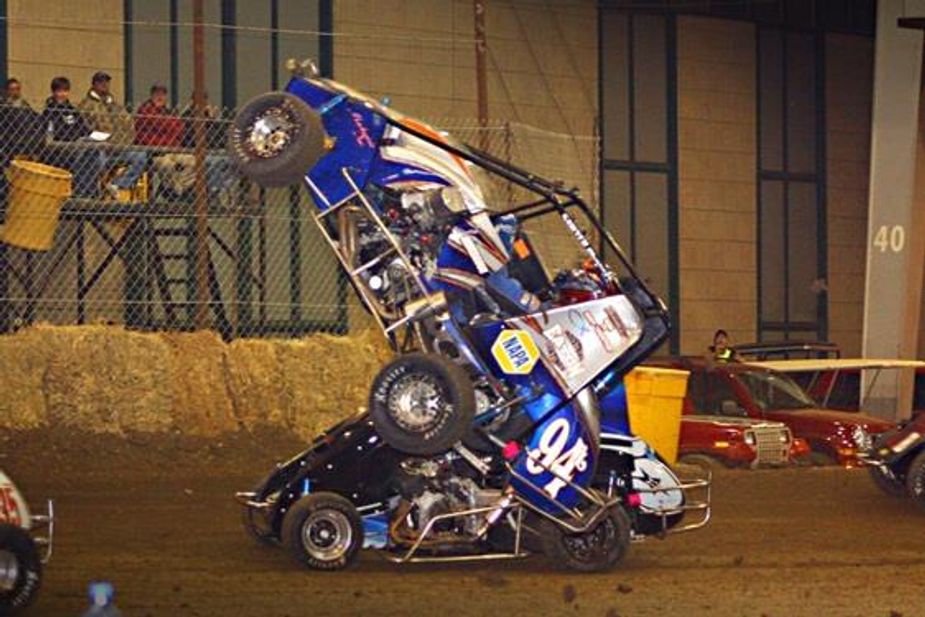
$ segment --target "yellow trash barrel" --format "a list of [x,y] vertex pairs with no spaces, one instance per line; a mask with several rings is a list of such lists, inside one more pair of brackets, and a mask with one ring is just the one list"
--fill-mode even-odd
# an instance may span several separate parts
[[65,170],[31,161],[14,160],[6,172],[10,185],[8,206],[4,224],[0,233],[0,241],[20,248],[41,251],[48,251],[52,246],[62,204],[71,193],[72,174]]
[[636,367],[624,378],[630,427],[633,433],[643,439],[651,446],[671,465],[677,461],[680,433],[680,428],[683,400],[686,394],[689,371],[652,367]]

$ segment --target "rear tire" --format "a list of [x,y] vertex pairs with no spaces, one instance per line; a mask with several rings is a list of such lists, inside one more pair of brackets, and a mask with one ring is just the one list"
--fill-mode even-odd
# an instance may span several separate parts
[[325,153],[323,125],[319,114],[297,96],[284,92],[272,92],[258,96],[247,103],[236,114],[229,131],[227,149],[230,157],[244,176],[262,186],[271,187],[282,187],[299,183]]
[[621,562],[627,553],[631,539],[631,524],[628,516],[622,506],[614,506],[598,524],[588,531],[578,534],[570,533],[552,521],[544,518],[540,530],[544,554],[558,566],[581,572],[597,572],[611,569]]
[[35,543],[26,530],[5,524],[0,526],[0,615],[10,615],[24,609],[32,603],[40,587],[42,570],[41,560]]
[[883,493],[892,497],[905,497],[907,493],[906,485],[903,479],[897,477],[891,472],[879,466],[872,466],[868,468],[868,472],[873,482]]
[[377,431],[384,441],[394,448],[406,453],[423,456],[444,452],[462,439],[472,424],[476,407],[474,389],[470,379],[463,368],[436,354],[410,353],[399,357],[382,368],[373,382],[369,402],[370,415]]
[[712,471],[723,468],[724,466],[719,460],[711,456],[704,454],[689,454],[683,455],[677,460],[679,464],[699,467],[707,471]]
[[906,474],[906,484],[909,495],[919,508],[925,511],[925,450],[923,448],[913,460]]
[[354,505],[347,499],[334,493],[320,492],[304,496],[294,503],[284,517],[282,527],[282,541],[287,550],[300,562],[312,569],[330,571],[343,569],[354,562],[363,543],[363,528],[362,521]]

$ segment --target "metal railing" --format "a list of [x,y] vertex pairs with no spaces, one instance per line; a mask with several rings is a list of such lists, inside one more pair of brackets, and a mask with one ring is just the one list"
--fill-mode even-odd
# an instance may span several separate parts
[[[19,160],[40,162],[72,173],[71,194],[62,205],[49,249],[36,251],[0,230],[0,334],[31,323],[78,324],[108,323],[146,331],[213,329],[226,339],[260,336],[299,336],[310,332],[345,333],[368,317],[350,308],[356,305],[337,260],[314,223],[315,206],[303,186],[266,190],[242,178],[224,152],[225,135],[233,110],[213,110],[209,117],[145,106],[140,113],[112,106],[106,111],[86,103],[73,106],[49,103],[40,110],[8,105],[0,107],[0,163],[6,171]],[[462,140],[480,144],[496,156],[579,186],[595,203],[597,139],[558,134],[508,122],[481,126],[472,120],[434,121]],[[11,188],[6,172],[0,179],[0,209],[4,217],[38,221],[49,216],[28,194]],[[521,197],[514,186],[491,186],[493,203],[503,208]],[[199,122],[206,145],[204,155],[197,157],[193,145]],[[205,243],[205,268],[197,264],[197,250]],[[544,239],[553,255],[558,250],[554,239]],[[197,178],[205,185],[204,195],[196,188]]]

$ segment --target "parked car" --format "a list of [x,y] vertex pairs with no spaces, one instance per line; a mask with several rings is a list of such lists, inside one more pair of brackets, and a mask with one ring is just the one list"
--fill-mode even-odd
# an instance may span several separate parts
[[[44,515],[35,515],[31,513],[26,502],[12,480],[0,470],[0,615],[12,615],[25,608],[34,600],[41,584],[42,566],[51,557],[53,530],[53,503],[48,501],[48,513]],[[43,530],[47,530],[47,535],[38,535]]]
[[815,464],[858,465],[858,453],[868,450],[871,444],[871,434],[878,434],[893,429],[895,424],[864,414],[821,409],[798,384],[785,374],[752,363],[714,363],[703,357],[681,357],[658,363],[691,371],[684,413],[735,418],[747,418],[784,423],[794,436],[805,440],[811,448],[811,458]]
[[809,455],[810,450],[805,440],[793,437],[791,430],[784,423],[740,417],[730,417],[689,412],[682,417],[679,451],[679,460],[684,463],[693,463],[708,467],[720,466],[735,467],[783,466],[791,464]]
[[840,359],[801,360],[761,363],[766,367],[785,372],[802,386],[819,405],[825,408],[846,411],[857,411],[866,407],[861,395],[861,382],[862,372],[867,371],[871,382],[875,382],[884,370],[892,370],[915,369],[915,375],[912,406],[913,416],[925,410],[925,362],[914,360],[876,359]]
[[920,415],[896,429],[879,436],[871,450],[861,457],[861,461],[866,465],[875,484],[885,493],[895,496],[909,496],[921,508],[925,511],[925,415]]

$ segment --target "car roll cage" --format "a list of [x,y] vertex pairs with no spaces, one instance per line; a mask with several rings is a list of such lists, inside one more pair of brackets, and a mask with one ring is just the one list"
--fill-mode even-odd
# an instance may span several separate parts
[[[440,293],[430,293],[416,274],[417,269],[353,177],[349,169],[345,167],[340,171],[352,192],[334,204],[307,175],[306,181],[323,202],[326,207],[312,218],[346,271],[352,283],[394,349],[407,347],[410,335],[414,335],[423,349],[427,347],[420,323],[424,319],[442,314],[446,308],[446,297]],[[381,109],[375,109],[384,119],[386,123],[537,195],[539,199],[514,206],[498,214],[514,214],[522,221],[556,212],[603,279],[621,285],[567,209],[576,208],[591,222],[601,239],[602,244],[610,248],[617,257],[624,271],[648,298],[651,309],[640,311],[646,318],[654,316],[668,320],[668,309],[638,274],[620,245],[574,188],[564,188],[563,184],[542,177],[471,146],[460,147],[439,139]],[[338,218],[337,213],[348,214],[350,207],[356,208],[357,201],[362,214],[377,226],[389,243],[389,248],[360,265],[352,262],[354,256],[345,253],[343,228],[337,224],[338,238],[332,235],[327,221]],[[389,314],[359,278],[360,274],[393,256],[400,260],[407,273],[413,275],[403,280],[409,300],[405,304],[403,316]],[[398,330],[407,325],[405,343],[398,343]]]

